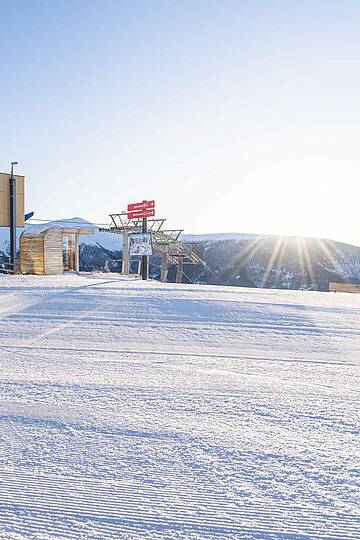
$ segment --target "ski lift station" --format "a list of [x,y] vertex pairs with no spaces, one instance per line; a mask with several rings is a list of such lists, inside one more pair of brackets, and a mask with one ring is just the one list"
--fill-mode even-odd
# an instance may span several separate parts
[[52,222],[41,225],[33,225],[26,229],[20,236],[20,270],[21,274],[52,275],[60,274],[65,271],[74,272],[79,272],[79,253],[80,235],[94,234],[94,228],[82,226],[80,224],[61,222]]

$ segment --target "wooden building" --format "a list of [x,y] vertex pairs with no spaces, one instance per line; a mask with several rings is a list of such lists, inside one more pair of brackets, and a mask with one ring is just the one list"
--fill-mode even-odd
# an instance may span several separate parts
[[[10,227],[10,205],[9,182],[9,173],[0,173],[0,227]],[[24,215],[25,211],[24,206],[24,176],[14,175],[16,182],[16,227],[24,227]]]
[[67,223],[65,222],[55,222],[44,225],[35,225],[30,227],[23,232],[20,237],[20,252],[19,263],[21,274],[52,275],[61,274],[65,271],[79,273],[79,244],[80,235],[94,233],[94,229],[90,227],[80,226],[74,226],[71,222]]

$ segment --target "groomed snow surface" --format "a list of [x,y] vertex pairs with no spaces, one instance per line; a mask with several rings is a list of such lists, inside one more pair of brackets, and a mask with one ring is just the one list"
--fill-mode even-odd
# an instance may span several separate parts
[[161,284],[96,274],[92,275],[44,277],[0,275],[1,315],[0,537],[8,539],[208,539],[359,539],[359,407],[360,295]]

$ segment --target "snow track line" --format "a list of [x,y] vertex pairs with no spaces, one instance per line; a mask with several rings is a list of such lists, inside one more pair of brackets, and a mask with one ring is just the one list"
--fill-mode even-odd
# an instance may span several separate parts
[[[182,351],[169,351],[163,350],[159,351],[140,349],[136,350],[130,349],[118,349],[98,348],[94,347],[90,348],[78,347],[75,348],[43,345],[43,347],[30,344],[28,345],[16,345],[10,341],[8,346],[1,348],[10,352],[12,349],[17,350],[28,350],[49,351],[85,353],[90,353],[117,354],[122,354],[134,356],[142,355],[147,356],[164,356],[186,358],[222,359],[250,361],[290,363],[316,364],[334,366],[356,366],[357,364],[346,361],[338,362],[331,360],[318,360],[294,358],[284,358],[264,356],[258,356],[226,354],[220,354],[212,352],[206,353],[189,352],[189,350]],[[106,362],[115,362],[113,359]],[[90,362],[95,359],[89,359]]]
[[[141,511],[136,506],[138,491],[132,497],[130,492],[126,492],[126,499],[124,498],[125,492],[121,490],[122,496],[118,497],[104,493],[101,500],[107,500],[107,505],[96,505],[92,496],[92,492],[82,501],[78,494],[74,495],[73,502],[66,497],[56,497],[52,501],[49,491],[45,487],[46,502],[38,498],[36,491],[31,493],[31,502],[24,506],[23,499],[27,498],[16,492],[16,503],[12,506],[10,497],[0,499],[0,503],[3,509],[14,507],[25,510],[28,506],[31,510],[38,511],[43,515],[62,515],[68,518],[80,516],[84,519],[94,519],[105,523],[126,521],[147,522],[145,523],[179,528],[180,527],[198,528],[205,531],[209,531],[220,528],[224,532],[235,532],[254,528],[253,520],[261,519],[263,527],[256,526],[256,531],[278,530],[280,532],[294,533],[302,529],[302,533],[314,534],[323,520],[314,514],[310,523],[309,516],[303,520],[293,509],[292,518],[296,516],[296,526],[291,526],[288,522],[289,516],[282,516],[276,506],[272,506],[271,513],[264,512],[255,506],[252,511],[244,513],[244,507],[237,512],[232,509],[225,518],[226,505],[216,509],[221,510],[221,516],[217,517],[213,515],[210,517],[208,508],[201,510],[196,510],[197,518],[194,516],[179,520],[187,506],[186,498],[181,505],[172,505],[172,511],[166,510],[166,523],[162,520],[156,509],[155,512],[150,500],[148,505],[145,500]],[[356,532],[355,527],[350,526],[350,520],[332,518],[333,527],[338,527],[342,529],[326,537],[347,538],[350,532]],[[158,491],[157,496],[157,509],[162,502],[164,510],[167,504],[167,498],[162,500]],[[341,534],[345,527],[349,530],[346,534]],[[235,526],[231,523],[235,520],[240,524]],[[269,521],[265,516],[271,517]],[[229,519],[229,525],[225,523]],[[108,508],[111,503],[112,509]],[[97,492],[101,495],[101,491]]]
[[[20,506],[4,505],[5,518],[7,512],[12,512],[16,515],[26,514],[27,511],[31,511],[31,516],[27,521],[26,526],[27,530],[37,533],[42,530],[51,531],[62,534],[67,538],[79,538],[69,532],[69,528],[73,529],[72,520],[82,521],[87,530],[91,528],[92,524],[103,531],[101,538],[119,538],[124,525],[139,530],[140,535],[147,531],[156,537],[156,532],[162,535],[174,530],[179,534],[196,533],[201,534],[200,538],[220,535],[223,537],[241,538],[244,533],[260,534],[262,538],[282,538],[286,539],[299,538],[315,538],[321,540],[355,540],[356,529],[343,530],[321,533],[318,529],[311,527],[303,527],[299,524],[293,527],[283,526],[274,520],[269,523],[264,522],[262,526],[246,519],[240,520],[236,526],[227,526],[223,523],[213,525],[206,521],[200,522],[185,520],[153,518],[139,514],[132,515],[125,512],[121,517],[117,518],[99,516],[95,517],[87,514],[66,512],[64,514],[59,510],[53,510],[49,511],[43,508],[28,508]],[[257,522],[262,519],[261,513],[256,515]],[[53,522],[57,518],[61,523],[56,526]],[[65,517],[65,524],[61,524]],[[274,515],[275,519],[279,516]]]
[[[193,323],[191,327],[212,327],[229,329],[232,328],[235,330],[243,329],[256,330],[266,334],[270,329],[279,333],[287,333],[306,334],[313,333],[349,336],[360,336],[360,329],[350,329],[333,325],[335,326],[309,325],[295,320],[293,325],[277,322],[276,324],[262,321],[253,323],[238,321],[225,321],[199,320]],[[86,312],[86,311],[76,315],[69,314],[66,324],[72,325],[74,321],[78,323],[83,321],[87,324],[95,322],[99,324],[104,323],[105,327],[111,321],[113,328],[121,328],[130,324],[152,326],[155,324],[149,320],[149,318],[126,316],[126,320],[121,322],[115,321],[111,318],[114,314],[109,315],[106,319],[88,315],[93,312],[97,309],[93,309]],[[156,316],[156,321],[156,325],[166,322],[166,324],[175,326],[181,319],[161,317]],[[63,316],[56,316],[52,314],[47,317],[48,320],[59,321],[64,321]],[[19,314],[12,314],[12,319],[22,321],[24,316]],[[32,314],[30,316],[32,320],[43,320],[44,315],[37,316]],[[186,322],[184,326],[186,329]]]

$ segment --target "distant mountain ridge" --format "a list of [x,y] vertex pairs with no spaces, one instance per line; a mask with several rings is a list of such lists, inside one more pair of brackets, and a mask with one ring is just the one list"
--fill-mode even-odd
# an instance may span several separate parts
[[[207,241],[230,240],[249,240],[257,238],[259,235],[254,234],[238,233],[220,233],[198,234],[185,234],[187,233],[181,235],[181,240],[186,242],[197,241]],[[264,236],[263,234],[259,236]]]
[[275,288],[320,290],[328,290],[328,282],[347,282],[360,283],[360,247],[325,239],[286,237],[269,237],[261,236],[251,240],[208,240],[198,244],[198,253],[207,264],[196,277],[194,270],[189,267],[187,271],[190,278],[200,282],[215,284],[220,283],[224,285]]

